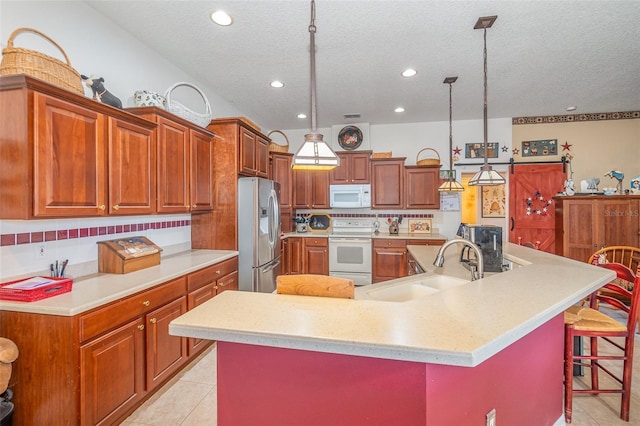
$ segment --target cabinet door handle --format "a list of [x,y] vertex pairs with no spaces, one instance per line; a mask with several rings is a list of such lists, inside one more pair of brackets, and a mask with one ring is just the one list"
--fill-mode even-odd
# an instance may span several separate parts
[[146,300],[147,301],[143,301],[142,304],[147,307],[150,306],[150,301]]
[[142,324],[141,324],[136,327],[140,330],[144,330],[145,326]]
[[113,206],[113,210],[118,211],[120,207],[119,208],[119,204],[118,206],[117,204]]
[[510,230],[513,231],[515,226],[515,221],[514,217],[509,218],[511,219],[511,226]]
[[220,270],[216,270],[215,272],[216,274],[220,274],[222,272]]
[[152,324],[156,324],[157,320],[154,316],[153,318],[150,319],[150,321]]
[[195,204],[194,204],[190,207],[193,209],[194,209],[198,206]]
[[99,209],[102,211],[104,211],[106,207],[103,203],[102,205],[99,206]]

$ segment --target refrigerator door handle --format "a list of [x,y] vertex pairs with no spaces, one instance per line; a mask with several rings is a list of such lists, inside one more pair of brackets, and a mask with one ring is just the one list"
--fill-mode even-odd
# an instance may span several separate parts
[[279,232],[279,207],[278,203],[277,194],[275,190],[271,189],[268,202],[269,214],[270,221],[269,222],[269,242],[272,247],[274,247],[277,241]]
[[266,266],[263,268],[261,272],[265,273],[270,271],[272,270],[281,263],[280,261],[280,257],[278,257],[278,258],[271,262]]

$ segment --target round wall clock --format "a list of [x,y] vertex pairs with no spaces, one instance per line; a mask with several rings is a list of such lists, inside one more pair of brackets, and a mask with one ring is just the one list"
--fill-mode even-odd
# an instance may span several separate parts
[[363,134],[361,130],[356,126],[346,126],[340,130],[338,137],[338,142],[341,148],[347,150],[354,150],[358,148],[362,143],[363,139]]

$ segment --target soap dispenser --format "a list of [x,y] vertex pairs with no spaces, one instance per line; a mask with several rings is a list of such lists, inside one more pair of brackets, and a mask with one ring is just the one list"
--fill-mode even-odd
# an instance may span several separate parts
[[379,222],[378,218],[378,214],[376,214],[374,223],[373,224],[374,228],[374,232],[376,235],[379,234],[380,223]]

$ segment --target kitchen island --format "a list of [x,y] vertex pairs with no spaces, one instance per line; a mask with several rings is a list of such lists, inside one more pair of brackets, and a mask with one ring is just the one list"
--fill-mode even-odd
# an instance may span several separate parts
[[[357,289],[355,300],[241,292],[225,293],[174,320],[169,327],[172,334],[218,341],[218,424],[484,424],[486,414],[494,408],[499,424],[538,425],[560,423],[562,416],[563,348],[563,311],[613,278],[614,273],[589,265],[506,242],[503,253],[513,268],[507,272],[491,274],[480,280],[459,283],[471,275],[457,263],[458,254],[453,246],[446,254],[444,268],[431,266],[438,247],[408,246],[409,251],[427,273]],[[417,283],[429,276],[438,275],[457,277],[457,284],[425,296],[402,302],[367,298],[367,294],[377,288]]]

